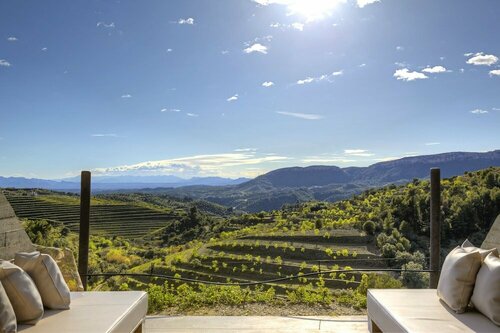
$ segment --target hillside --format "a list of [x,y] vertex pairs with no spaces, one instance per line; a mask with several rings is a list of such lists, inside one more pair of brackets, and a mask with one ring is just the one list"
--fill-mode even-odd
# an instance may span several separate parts
[[182,197],[187,196],[206,200],[250,212],[278,209],[284,204],[291,204],[313,200],[334,202],[340,200],[346,199],[367,189],[383,186],[393,183],[398,184],[406,183],[415,179],[428,179],[430,167],[441,167],[442,177],[448,177],[460,175],[467,171],[474,171],[493,166],[500,166],[500,149],[486,153],[471,153],[461,152],[409,157],[391,161],[377,163],[367,167],[355,167],[341,168],[334,166],[317,166],[284,168],[271,171],[254,179],[235,186],[215,187],[199,186],[168,189],[142,190],[147,193],[167,193],[174,196]]
[[[228,215],[215,225],[192,206],[175,229],[158,229],[156,240],[145,242],[131,242],[120,237],[111,237],[111,233],[92,236],[91,272],[121,272],[162,274],[176,278],[165,284],[163,280],[144,277],[117,277],[107,280],[91,278],[92,287],[101,289],[144,289],[150,292],[152,311],[159,311],[169,307],[181,311],[202,306],[213,306],[218,304],[237,305],[248,303],[293,304],[320,304],[327,309],[338,311],[352,311],[365,307],[367,287],[401,287],[420,288],[428,286],[428,274],[411,272],[382,273],[380,269],[389,268],[422,269],[427,267],[429,228],[429,181],[414,180],[409,184],[370,190],[346,200],[334,203],[322,202],[311,202],[289,205],[280,210],[240,215]],[[500,209],[500,168],[490,168],[442,180],[442,244],[444,252],[468,238],[475,244],[480,245]],[[38,222],[28,222],[26,226],[30,235],[40,241],[61,245],[57,227],[40,228]],[[131,202],[145,202],[146,198],[123,194],[112,197],[95,197],[94,206]],[[177,280],[185,278],[220,283],[251,283],[274,280],[264,286],[249,287],[231,286],[209,286]],[[179,231],[187,230],[184,234],[201,229],[212,229],[212,234],[202,234],[188,242],[179,240],[176,246],[172,246],[171,239],[179,236]],[[146,203],[154,205],[167,199],[148,195]],[[359,270],[369,269],[379,273],[369,275]],[[74,198],[67,195],[64,199],[68,206]]]

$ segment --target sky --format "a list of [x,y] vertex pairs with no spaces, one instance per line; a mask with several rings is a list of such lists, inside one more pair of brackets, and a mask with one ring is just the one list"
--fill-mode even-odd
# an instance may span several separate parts
[[496,0],[265,0],[31,1],[1,0],[0,5],[0,175],[58,179],[77,175],[82,170],[91,170],[94,175],[174,175],[186,178],[195,176],[252,177],[281,167],[314,165],[363,166],[400,157],[455,151],[488,151],[500,148],[500,3]]

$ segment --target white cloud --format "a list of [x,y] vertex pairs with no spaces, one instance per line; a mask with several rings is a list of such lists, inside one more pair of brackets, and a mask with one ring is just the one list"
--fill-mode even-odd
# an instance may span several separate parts
[[438,142],[428,142],[424,144],[427,146],[439,145],[442,143]]
[[292,27],[297,30],[302,31],[303,31],[305,25],[303,23],[297,22],[295,22],[291,24]]
[[489,73],[490,76],[500,76],[500,69],[496,69],[498,70],[491,70]]
[[412,81],[420,79],[425,79],[429,78],[424,74],[416,71],[410,72],[408,68],[404,68],[396,70],[393,76],[398,80],[408,81]]
[[498,62],[498,57],[494,55],[488,54],[484,54],[483,52],[479,52],[479,53],[465,55],[468,56],[472,56],[471,58],[467,60],[467,64],[476,65],[481,65],[490,66]]
[[238,100],[239,97],[238,94],[234,94],[234,95],[226,99],[227,102],[230,102]]
[[123,98],[132,98],[132,95],[130,94],[124,94],[120,97]]
[[96,26],[98,27],[102,27],[110,29],[114,29],[115,28],[115,24],[116,23],[112,22],[108,24],[104,22],[98,22]]
[[432,67],[428,67],[423,69],[422,72],[433,73],[442,73],[447,71],[447,69],[445,67],[441,66],[436,66]]
[[270,81],[266,81],[262,83],[262,86],[265,87],[270,87],[274,85],[274,82]]
[[46,47],[44,47],[40,50],[42,51],[46,51],[49,49]]
[[366,67],[366,63],[363,63],[357,66],[360,68]]
[[363,149],[347,149],[343,152],[347,155],[351,156],[366,157],[370,157],[375,155],[373,153],[369,153],[367,150]]
[[171,48],[169,48],[165,51],[168,53],[173,52],[173,49]]
[[172,109],[165,108],[163,108],[159,111],[162,112],[179,112],[181,111],[180,109],[170,108]]
[[339,71],[332,72],[331,74],[324,74],[317,77],[307,77],[307,78],[296,81],[296,84],[301,85],[308,84],[314,82],[319,82],[324,81],[333,82],[333,77],[343,75],[343,70],[339,70]]
[[301,85],[313,82],[314,80],[315,79],[311,77],[307,77],[309,78],[298,80],[296,83],[300,85]]
[[247,168],[254,166],[264,166],[268,163],[284,162],[290,158],[277,155],[268,156],[260,154],[254,151],[229,152],[228,153],[199,155],[161,160],[149,161],[128,165],[123,165],[114,167],[98,168],[93,170],[95,174],[104,175],[118,175],[122,174],[145,175],[155,175],[164,174],[181,176],[185,177],[200,176],[210,176],[239,177],[246,174]]
[[118,137],[118,135],[114,133],[103,133],[105,134],[99,133],[101,134],[91,134],[92,137]]
[[374,159],[374,161],[379,162],[385,162],[399,159],[402,157],[398,157],[392,156],[391,157],[387,157],[379,158]]
[[239,149],[234,149],[235,152],[254,152],[258,150],[255,148],[237,148]]
[[409,65],[409,64],[405,62],[395,62],[394,64],[397,66],[402,68],[410,66]]
[[380,2],[380,0],[357,0],[357,3],[358,7],[362,8],[368,5],[378,2]]
[[402,46],[396,46],[396,50],[399,51],[403,51],[404,49],[404,47]]
[[287,116],[299,118],[307,120],[317,120],[325,118],[322,115],[306,113],[298,113],[281,111],[277,111],[276,113]]
[[190,18],[183,19],[179,19],[177,23],[183,25],[183,24],[192,25],[194,24],[194,19],[190,17]]
[[471,110],[470,113],[475,114],[487,114],[488,112],[487,110],[479,109],[473,109],[475,110]]
[[197,117],[200,115],[192,113],[187,113],[186,115],[190,117]]
[[303,163],[309,164],[313,163],[317,164],[318,163],[324,164],[337,163],[343,163],[343,164],[355,162],[357,161],[353,159],[348,159],[340,157],[331,157],[315,156],[311,156],[305,158],[300,161]]
[[11,36],[6,39],[9,41],[18,41],[18,39],[16,37],[12,36]]
[[221,52],[222,55],[226,55],[230,52],[228,50],[224,50],[222,51]]
[[0,59],[0,66],[6,67],[10,67],[11,66],[11,62],[10,64],[7,60],[3,59]]
[[267,53],[268,48],[265,46],[259,43],[255,43],[250,46],[244,49],[243,52],[248,54],[251,53],[256,52],[264,54],[268,54]]
[[364,153],[368,151],[364,149],[345,149],[344,152],[346,154],[355,154]]

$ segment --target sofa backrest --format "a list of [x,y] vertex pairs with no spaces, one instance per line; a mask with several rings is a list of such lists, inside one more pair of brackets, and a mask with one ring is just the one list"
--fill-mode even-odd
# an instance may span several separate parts
[[485,239],[481,246],[481,248],[486,249],[490,249],[496,247],[500,252],[500,215],[498,215],[492,226]]
[[14,211],[5,196],[0,189],[0,259],[5,259],[9,260],[14,258],[15,253],[25,251],[33,251],[34,247],[24,229],[16,216]]

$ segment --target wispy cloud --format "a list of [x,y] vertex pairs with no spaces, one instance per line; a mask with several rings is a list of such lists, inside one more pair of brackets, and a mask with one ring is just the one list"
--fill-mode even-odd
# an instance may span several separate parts
[[41,50],[41,51],[45,51],[44,52],[48,50],[48,48],[47,47],[43,47]]
[[227,102],[230,102],[238,100],[239,97],[238,94],[234,94],[234,95],[226,99]]
[[222,55],[226,55],[230,53],[229,52],[228,50],[222,50],[221,53]]
[[427,146],[439,145],[442,143],[438,142],[428,142],[424,144]]
[[404,47],[402,46],[396,46],[396,50],[399,51],[403,51],[404,49]]
[[180,19],[176,22],[181,25],[187,24],[188,25],[193,25],[194,23],[194,19],[190,17],[185,19],[183,18]]
[[485,114],[490,113],[486,110],[480,109],[473,109],[475,110],[471,110],[470,113],[475,114]]
[[11,41],[11,42],[15,41],[19,41],[18,40],[16,37],[12,36],[11,36],[7,38],[7,41]]
[[422,72],[431,73],[442,73],[447,71],[447,69],[445,67],[441,66],[437,65],[439,66],[430,67],[430,66],[423,69]]
[[100,133],[96,134],[91,134],[91,137],[111,137],[115,138],[119,136],[118,135],[114,133]]
[[174,52],[173,51],[173,49],[171,48],[169,48],[165,51],[168,53]]
[[132,98],[132,95],[130,94],[125,94],[121,95],[121,98]]
[[169,108],[163,108],[159,111],[162,112],[179,112],[182,110],[174,108],[167,109]]
[[412,81],[421,79],[425,79],[429,78],[424,74],[416,71],[411,72],[408,68],[405,68],[401,69],[397,69],[393,75],[397,80],[410,81]]
[[360,68],[366,67],[366,63],[363,63],[357,66]]
[[381,1],[379,0],[357,0],[357,3],[358,7],[362,8],[368,5],[373,4]]
[[265,87],[270,87],[274,85],[274,82],[270,81],[266,81],[262,83],[262,86]]
[[307,78],[296,81],[296,84],[301,85],[308,84],[314,82],[319,82],[324,81],[333,82],[334,77],[343,75],[343,70],[339,70],[334,72],[330,74],[324,74],[317,77],[307,77]]
[[97,27],[101,27],[109,29],[113,29],[115,28],[115,24],[114,22],[106,23],[101,21],[96,24]]
[[317,120],[325,118],[323,116],[318,114],[302,113],[289,112],[281,111],[276,111],[278,114],[292,117],[299,118],[307,120]]
[[294,29],[299,31],[303,31],[305,26],[305,24],[300,22],[295,22],[291,24],[287,24],[275,22],[270,24],[270,27],[275,28],[280,28],[281,30],[290,29]]
[[499,61],[498,57],[494,55],[490,54],[486,54],[482,52],[479,52],[474,54],[470,53],[465,54],[466,58],[467,57],[473,56],[467,60],[467,64],[469,64],[479,66],[489,66],[493,65]]
[[256,52],[259,53],[263,54],[267,54],[268,48],[265,46],[259,43],[255,43],[250,46],[244,49],[243,52],[248,54]]
[[489,73],[489,74],[491,77],[496,76],[500,76],[500,69],[495,69],[497,70],[491,70]]
[[102,175],[116,175],[125,174],[144,175],[165,174],[183,176],[240,176],[245,173],[246,167],[264,165],[267,163],[274,163],[286,161],[288,157],[276,155],[267,155],[259,154],[255,151],[240,151],[228,153],[199,155],[161,160],[149,161],[135,164],[112,167],[100,168],[95,169],[94,173]]
[[11,65],[11,63],[4,59],[0,59],[0,66],[6,67],[10,67]]
[[351,156],[366,157],[370,157],[376,155],[372,153],[371,154],[368,150],[362,149],[348,149],[344,150],[344,152],[345,154]]
[[236,152],[254,152],[258,150],[255,148],[238,148],[233,150]]
[[189,117],[197,117],[200,115],[192,113],[191,113],[187,113],[185,114]]

